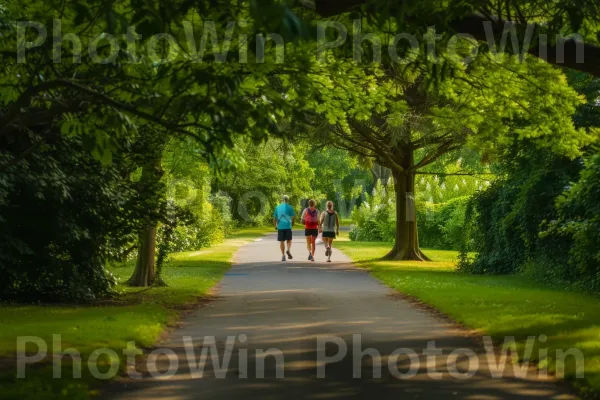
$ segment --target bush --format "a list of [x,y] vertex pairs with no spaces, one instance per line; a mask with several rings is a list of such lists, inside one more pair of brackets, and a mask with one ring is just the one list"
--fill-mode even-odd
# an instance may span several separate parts
[[360,207],[355,207],[352,213],[352,218],[355,222],[349,234],[351,240],[356,241],[372,241],[393,242],[395,238],[395,205],[393,184],[390,182],[385,186],[379,181],[376,185],[371,196],[366,195],[367,199]]
[[[478,254],[474,261],[462,263],[459,269],[465,272],[480,274],[524,273],[534,279],[555,286],[568,286],[598,294],[600,290],[600,184],[600,154],[593,155],[585,163],[585,168],[581,171],[581,162],[562,159],[546,154],[530,155],[527,161],[518,161],[529,163],[528,168],[515,169],[508,176],[474,198],[474,206],[479,216],[471,221],[480,239],[474,240]],[[576,183],[570,184],[578,175],[579,179]]]
[[465,212],[469,197],[458,197],[441,204],[417,204],[417,221],[419,232],[419,241],[421,247],[450,250],[459,250],[463,240],[462,235],[465,217]]
[[567,264],[570,242],[566,237],[540,237],[540,226],[546,221],[556,220],[559,216],[554,201],[576,176],[581,168],[579,162],[553,156],[550,152],[540,150],[532,146],[514,148],[514,154],[503,168],[506,177],[496,181],[486,190],[477,194],[473,200],[473,218],[468,219],[465,231],[470,230],[477,240],[471,240],[478,255],[472,263],[461,265],[462,271],[478,274],[509,274],[522,271],[527,266],[537,265],[556,269],[561,264]]
[[[0,299],[24,302],[51,301],[88,301],[111,294],[116,279],[104,268],[108,260],[112,238],[129,237],[135,230],[133,214],[136,202],[135,191],[120,177],[124,174],[119,159],[105,167],[93,159],[79,138],[66,136],[50,132],[42,149],[30,155],[27,159],[3,172],[0,178],[0,277]],[[15,142],[5,141],[0,154],[0,165],[22,152],[20,141],[29,140],[25,134]]]
[[175,252],[192,251],[196,250],[216,244],[221,243],[232,229],[231,215],[228,211],[229,200],[226,196],[218,195],[212,195],[209,201],[205,202],[201,208],[201,212],[192,213],[193,217],[191,224],[179,225],[173,230],[172,239],[171,251]]
[[388,242],[393,242],[395,238],[395,219],[392,215],[394,211],[392,207],[381,205],[371,207],[368,202],[364,202],[361,207],[356,209],[361,211],[353,213],[353,218],[356,224],[352,226],[351,230],[349,234],[351,240],[355,241]]
[[[579,181],[558,197],[557,202],[558,219],[545,224],[546,230],[540,233],[540,237],[544,240],[571,244],[567,252],[567,246],[563,246],[568,258],[568,262],[553,263],[554,274],[549,276],[575,283],[578,286],[600,294],[600,154],[596,154],[585,162],[585,168],[581,171]],[[545,279],[549,278],[547,274],[540,274],[539,268],[534,264],[529,266],[528,270]]]
[[[430,204],[419,202],[417,206],[417,221],[419,232],[419,240],[422,247],[442,249],[453,249],[458,250],[462,241],[462,234],[466,207],[469,197],[456,197],[442,204]],[[393,242],[395,238],[396,219],[395,210],[396,205],[392,182],[385,186],[379,182],[375,187],[371,196],[367,196],[367,201],[353,210],[352,217],[355,222],[350,232],[350,239],[356,241],[370,241]]]

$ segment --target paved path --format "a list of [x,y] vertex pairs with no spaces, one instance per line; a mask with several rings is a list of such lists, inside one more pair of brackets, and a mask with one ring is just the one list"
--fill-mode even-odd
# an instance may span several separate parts
[[[491,379],[487,359],[474,343],[473,339],[436,317],[392,296],[390,291],[364,272],[352,267],[347,257],[335,250],[332,264],[325,263],[324,246],[319,246],[316,263],[307,262],[303,236],[295,236],[293,252],[295,259],[282,264],[273,234],[242,248],[236,256],[236,264],[222,281],[219,299],[193,312],[184,322],[161,346],[172,350],[179,358],[179,372],[169,379],[161,380],[149,377],[136,381],[127,381],[114,385],[106,397],[112,399],[323,399],[331,398],[408,399],[576,399],[550,381],[542,382],[533,377],[526,379]],[[225,352],[227,336],[232,336],[235,343],[228,369],[224,369],[225,378],[216,378],[209,360],[202,378],[191,376],[183,339],[190,335],[197,360],[203,348],[203,337],[214,336],[220,357]],[[480,368],[471,379],[457,379],[449,373],[445,357],[439,356],[429,364],[422,352],[432,340],[445,355],[458,348],[470,348],[479,354]],[[319,359],[317,340],[326,336],[339,337],[347,346],[347,355],[338,362],[319,363],[323,356],[334,357],[340,348],[332,342],[319,346],[324,351]],[[399,373],[408,373],[410,367],[419,367],[415,377],[401,380],[393,375],[396,370],[388,366],[393,350],[409,348],[418,354],[415,361],[402,354],[392,365]],[[276,348],[283,354],[285,379],[276,379],[277,366],[273,355],[266,357],[264,370],[260,365],[257,349],[265,350]],[[466,356],[459,356],[456,371],[466,371]],[[382,363],[381,379],[373,376],[373,363]],[[158,371],[165,371],[168,365],[165,358],[159,358]],[[318,379],[318,365],[325,365],[325,379]],[[427,373],[427,368],[443,372],[440,379]],[[359,357],[359,350],[372,348],[370,356]],[[256,378],[262,369],[265,379]],[[361,334],[361,343],[352,337]],[[353,378],[353,374],[360,374],[361,378]]]

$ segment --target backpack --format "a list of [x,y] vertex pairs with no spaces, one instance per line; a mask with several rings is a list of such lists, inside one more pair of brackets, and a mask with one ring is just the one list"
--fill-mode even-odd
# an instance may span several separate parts
[[318,219],[319,213],[317,209],[313,211],[309,210],[311,209],[307,207],[305,215],[304,222],[310,224],[318,224]]

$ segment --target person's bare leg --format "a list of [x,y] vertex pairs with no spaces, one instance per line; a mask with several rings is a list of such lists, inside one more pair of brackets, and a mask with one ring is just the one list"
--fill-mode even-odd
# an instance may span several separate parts
[[286,242],[282,241],[280,243],[280,249],[283,257],[285,254],[285,243]]
[[311,236],[306,236],[306,239],[307,249],[309,252],[310,254],[311,250]]
[[287,250],[288,252],[291,251],[292,241],[293,240],[288,240],[287,243]]
[[312,254],[314,255],[316,251],[316,238],[315,236],[311,236],[311,244]]

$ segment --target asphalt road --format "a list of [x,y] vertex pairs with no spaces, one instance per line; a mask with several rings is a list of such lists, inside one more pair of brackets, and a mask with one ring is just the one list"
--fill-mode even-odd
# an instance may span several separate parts
[[[527,377],[515,377],[514,369],[508,364],[502,378],[493,378],[490,362],[498,361],[471,336],[442,319],[401,299],[366,273],[352,266],[348,258],[334,249],[332,263],[325,263],[324,247],[319,244],[316,262],[309,262],[302,232],[298,231],[294,235],[293,261],[282,262],[274,234],[267,236],[242,248],[236,255],[235,264],[220,285],[219,298],[193,311],[159,348],[172,354],[170,363],[165,355],[157,357],[156,372],[162,373],[173,367],[174,374],[168,378],[152,377],[146,372],[141,380],[122,379],[111,387],[104,397],[112,399],[361,399],[545,399],[576,399],[565,388],[549,379],[540,379],[534,368],[526,371]],[[209,353],[212,346],[219,358],[216,372]],[[431,341],[440,354],[423,353]],[[206,356],[203,372],[197,368],[203,349]],[[230,355],[228,366],[223,365],[229,342]]]

